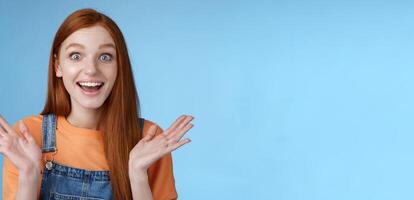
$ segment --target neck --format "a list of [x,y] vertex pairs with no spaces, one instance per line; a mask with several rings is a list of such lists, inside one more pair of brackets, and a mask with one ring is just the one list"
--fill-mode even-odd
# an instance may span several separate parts
[[74,126],[81,128],[92,129],[97,130],[98,128],[97,126],[99,121],[101,110],[102,109],[79,109],[81,108],[75,109],[73,107],[70,113],[67,117],[67,121]]

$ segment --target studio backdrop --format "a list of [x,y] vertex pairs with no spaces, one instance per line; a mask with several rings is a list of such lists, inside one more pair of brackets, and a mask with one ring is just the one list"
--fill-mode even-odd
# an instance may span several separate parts
[[46,97],[48,59],[54,35],[65,17],[77,9],[93,8],[111,17],[120,27],[125,37],[133,67],[135,80],[140,98],[143,117],[157,123],[166,129],[177,116],[184,113],[195,116],[194,127],[188,134],[192,142],[173,153],[174,171],[179,199],[190,200],[218,199],[333,200],[367,200],[414,199],[414,122],[414,1],[358,0],[320,0],[316,1],[294,0],[238,0],[209,1],[189,0],[140,1],[79,0],[57,1],[52,0],[34,1],[0,0],[0,113],[11,123],[28,116],[40,114]]

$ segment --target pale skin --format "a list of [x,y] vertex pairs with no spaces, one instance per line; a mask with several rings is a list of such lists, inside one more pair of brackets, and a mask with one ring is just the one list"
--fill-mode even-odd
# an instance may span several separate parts
[[[60,50],[60,54],[56,60],[56,77],[62,78],[66,89],[70,95],[71,101],[72,109],[67,119],[72,125],[83,128],[96,129],[101,110],[101,106],[109,95],[117,75],[117,70],[115,44],[107,31],[102,26],[94,26],[88,28],[80,29],[71,34],[62,44]],[[149,186],[147,170],[151,165],[162,157],[190,142],[188,138],[182,139],[185,134],[193,127],[192,120],[194,119],[192,116],[182,115],[167,129],[163,133],[156,136],[156,125],[151,126],[146,136],[136,144],[129,154],[129,173],[133,199],[136,200],[148,200],[152,199],[152,194]],[[28,129],[21,120],[18,124],[21,135],[16,132],[6,121],[4,118],[0,116],[0,152],[9,159],[19,172],[19,182],[16,197],[17,200],[24,200],[37,199],[39,194],[38,188],[41,180],[40,165],[42,153]],[[77,81],[84,81],[97,80],[104,82],[99,95],[92,97],[83,94],[77,85]]]
[[27,128],[21,120],[19,123],[19,128],[22,136],[18,135],[18,134],[6,121],[1,115],[0,118],[0,153],[7,157],[17,169],[19,173],[18,183],[18,187],[16,195],[16,200],[33,199],[37,199],[38,193],[38,186],[40,183],[41,178],[40,173],[40,161],[42,153],[31,134],[29,133]]

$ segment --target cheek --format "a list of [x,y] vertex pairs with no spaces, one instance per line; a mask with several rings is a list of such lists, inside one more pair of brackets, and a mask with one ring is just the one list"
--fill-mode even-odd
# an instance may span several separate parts
[[115,84],[115,83],[117,76],[116,72],[115,71],[109,79],[108,78],[110,85],[109,84],[110,88],[110,91],[112,91]]
[[109,83],[110,82],[112,84],[114,83],[117,77],[117,67],[116,65],[114,66],[108,66],[108,68],[106,68],[103,72],[105,75]]
[[70,63],[66,62],[63,62],[60,67],[63,77],[71,78],[71,77],[75,76],[78,72],[79,68],[77,64]]
[[61,69],[62,77],[65,87],[68,91],[68,89],[74,87],[77,85],[74,85],[74,80],[78,72],[77,71],[77,67],[73,66],[64,65],[60,67],[62,68]]

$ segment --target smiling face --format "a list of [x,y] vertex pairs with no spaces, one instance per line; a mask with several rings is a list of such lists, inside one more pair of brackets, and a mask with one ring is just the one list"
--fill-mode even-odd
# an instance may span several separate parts
[[107,30],[101,26],[98,25],[80,29],[74,32],[65,39],[60,48],[56,64],[56,76],[62,78],[65,88],[70,96],[72,109],[97,109],[101,107],[111,92],[117,76],[117,58],[115,46],[113,39]]

